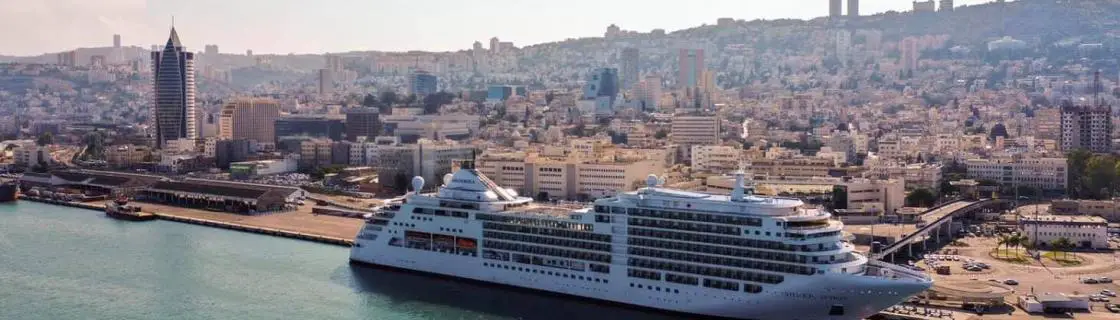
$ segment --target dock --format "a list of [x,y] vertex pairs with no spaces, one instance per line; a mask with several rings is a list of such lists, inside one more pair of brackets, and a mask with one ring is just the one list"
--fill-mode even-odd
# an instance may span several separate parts
[[[144,203],[143,206],[147,212],[141,212],[136,214],[162,220],[268,235],[334,245],[349,247],[354,244],[353,236],[347,238],[342,236],[352,233],[356,235],[364,221],[360,219],[347,218],[331,216],[318,216],[320,220],[329,217],[341,221],[325,221],[308,218],[283,217],[279,214],[275,214],[280,217],[249,217],[232,214],[208,212],[184,208],[172,208]],[[35,202],[105,212],[105,203],[93,203],[71,202],[23,195],[19,199]],[[292,229],[301,229],[319,232],[309,232],[283,229],[266,225],[286,226]]]

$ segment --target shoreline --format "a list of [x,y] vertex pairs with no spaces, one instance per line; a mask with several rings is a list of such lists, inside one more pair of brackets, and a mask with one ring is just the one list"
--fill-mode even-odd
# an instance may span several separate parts
[[[363,224],[361,219],[316,215],[309,212],[283,212],[257,216],[245,216],[228,213],[212,212],[187,208],[173,207],[141,202],[135,202],[159,220],[161,220],[273,236],[347,247],[352,247],[354,236],[343,237],[352,231],[355,237]],[[19,199],[38,203],[104,212],[104,204],[99,202],[89,203],[60,201],[20,195]]]

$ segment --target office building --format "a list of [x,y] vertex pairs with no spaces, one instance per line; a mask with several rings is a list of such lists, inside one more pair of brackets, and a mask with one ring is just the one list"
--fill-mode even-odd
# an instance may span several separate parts
[[380,134],[380,123],[378,110],[375,108],[363,108],[351,108],[346,110],[346,136],[348,141],[358,141],[361,139],[372,139]]
[[438,77],[426,71],[417,70],[411,74],[409,85],[411,93],[421,98],[434,93],[438,92]]
[[250,141],[243,139],[233,139],[229,140],[216,140],[214,146],[214,155],[216,167],[224,170],[229,168],[230,164],[234,162],[239,162],[247,160],[250,154]]
[[215,56],[219,54],[219,49],[218,45],[205,45],[204,50],[204,54],[208,56]]
[[635,88],[635,95],[638,100],[640,110],[645,111],[655,111],[659,108],[662,91],[662,79],[658,76],[646,76]]
[[843,12],[843,0],[829,0],[829,18],[838,18],[842,16]]
[[1060,146],[1063,151],[1071,151],[1077,149],[1085,149],[1095,153],[1111,153],[1111,134],[1112,130],[1111,109],[1108,105],[1076,105],[1066,100],[1061,109],[1060,132]]
[[518,153],[507,154],[488,154],[479,158],[477,169],[498,184],[514,190],[523,195],[540,199],[588,200],[612,196],[618,193],[633,190],[650,174],[662,174],[665,162],[638,157],[615,155],[608,155],[602,158],[589,159],[572,156],[562,157],[550,157],[535,153]]
[[857,17],[860,15],[859,12],[859,0],[847,0],[848,2],[848,10],[847,15],[851,17]]
[[527,90],[525,86],[509,85],[489,85],[487,92],[487,100],[493,102],[504,101],[515,95],[525,97],[527,94]]
[[473,146],[446,141],[435,141],[423,139],[413,144],[402,144],[399,139],[392,137],[379,137],[372,142],[353,144],[350,150],[351,164],[369,166],[374,168],[379,177],[379,182],[383,187],[401,190],[408,188],[409,181],[416,176],[421,176],[427,181],[434,181],[433,185],[438,186],[443,179],[444,175],[452,172],[453,167],[461,161],[472,159],[476,151]]
[[918,59],[920,54],[918,44],[918,39],[913,37],[906,37],[900,41],[899,49],[900,51],[900,63],[902,66],[902,70],[906,72],[912,72],[918,69],[919,63]]
[[113,48],[120,48],[121,46],[121,36],[118,34],[114,34],[113,37]]
[[152,160],[152,150],[146,146],[132,145],[120,145],[105,148],[104,153],[106,163],[109,168],[120,169],[126,169],[135,167],[146,161]]
[[720,124],[720,118],[713,116],[677,116],[672,118],[671,131],[671,139],[672,143],[682,145],[716,145],[720,144],[719,138]]
[[1069,240],[1076,248],[1087,249],[1109,249],[1108,221],[1100,217],[1088,216],[1033,216],[1027,215],[1019,218],[1020,234],[1027,236],[1031,243],[1036,243],[1042,248],[1052,247],[1055,241],[1064,238]]
[[970,159],[965,161],[968,178],[978,180],[989,180],[999,182],[1005,186],[1014,188],[1021,187],[1031,187],[1048,194],[1064,194],[1067,188],[1068,166],[1065,158],[1038,158],[1016,157],[1001,157],[986,159]]
[[632,89],[638,84],[641,71],[640,68],[640,59],[639,50],[636,48],[624,48],[620,54],[620,67],[622,88],[627,90]]
[[332,71],[332,73],[338,74],[342,72],[344,68],[342,57],[337,55],[328,54],[324,56],[326,60],[325,69]]
[[306,115],[292,115],[288,116],[283,116],[277,119],[274,126],[275,140],[278,144],[281,140],[288,138],[314,138],[329,139],[335,141],[344,140],[346,132],[346,126],[342,119],[335,119],[324,116]]
[[162,148],[166,141],[181,139],[196,139],[195,102],[194,55],[182,45],[176,31],[172,28],[166,44],[162,51],[151,52],[153,70],[153,95],[156,148]]
[[238,98],[228,103],[221,109],[219,121],[219,137],[225,139],[245,139],[257,142],[272,144],[275,140],[275,123],[280,117],[280,105],[278,101],[268,98]]
[[850,53],[852,45],[852,40],[851,31],[844,29],[838,29],[835,33],[835,53],[841,64],[848,65],[848,63],[851,58]]
[[619,86],[618,69],[612,68],[600,68],[594,70],[588,77],[587,81],[584,87],[584,99],[594,99],[600,97],[607,97],[611,99],[613,105],[613,99],[619,94]]
[[944,12],[950,12],[954,10],[954,1],[952,0],[940,0],[940,4],[939,11]]
[[697,87],[701,84],[703,75],[706,69],[704,60],[704,50],[700,49],[680,49],[678,55],[678,73],[677,84],[678,88],[690,88]]

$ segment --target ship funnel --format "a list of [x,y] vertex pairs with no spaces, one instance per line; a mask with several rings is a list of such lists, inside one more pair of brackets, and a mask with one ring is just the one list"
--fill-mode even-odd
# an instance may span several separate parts
[[735,178],[734,187],[731,194],[731,200],[736,201],[740,201],[744,199],[746,195],[745,184],[745,173],[741,172],[734,173]]

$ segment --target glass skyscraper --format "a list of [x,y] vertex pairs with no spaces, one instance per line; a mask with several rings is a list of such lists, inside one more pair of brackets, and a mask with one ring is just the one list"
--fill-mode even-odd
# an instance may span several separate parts
[[155,51],[151,53],[153,69],[153,108],[155,139],[157,148],[163,148],[169,141],[181,139],[197,139],[197,134],[195,120],[195,97],[194,58],[193,53],[187,51],[180,41],[176,31],[172,28],[166,44],[162,51]]

